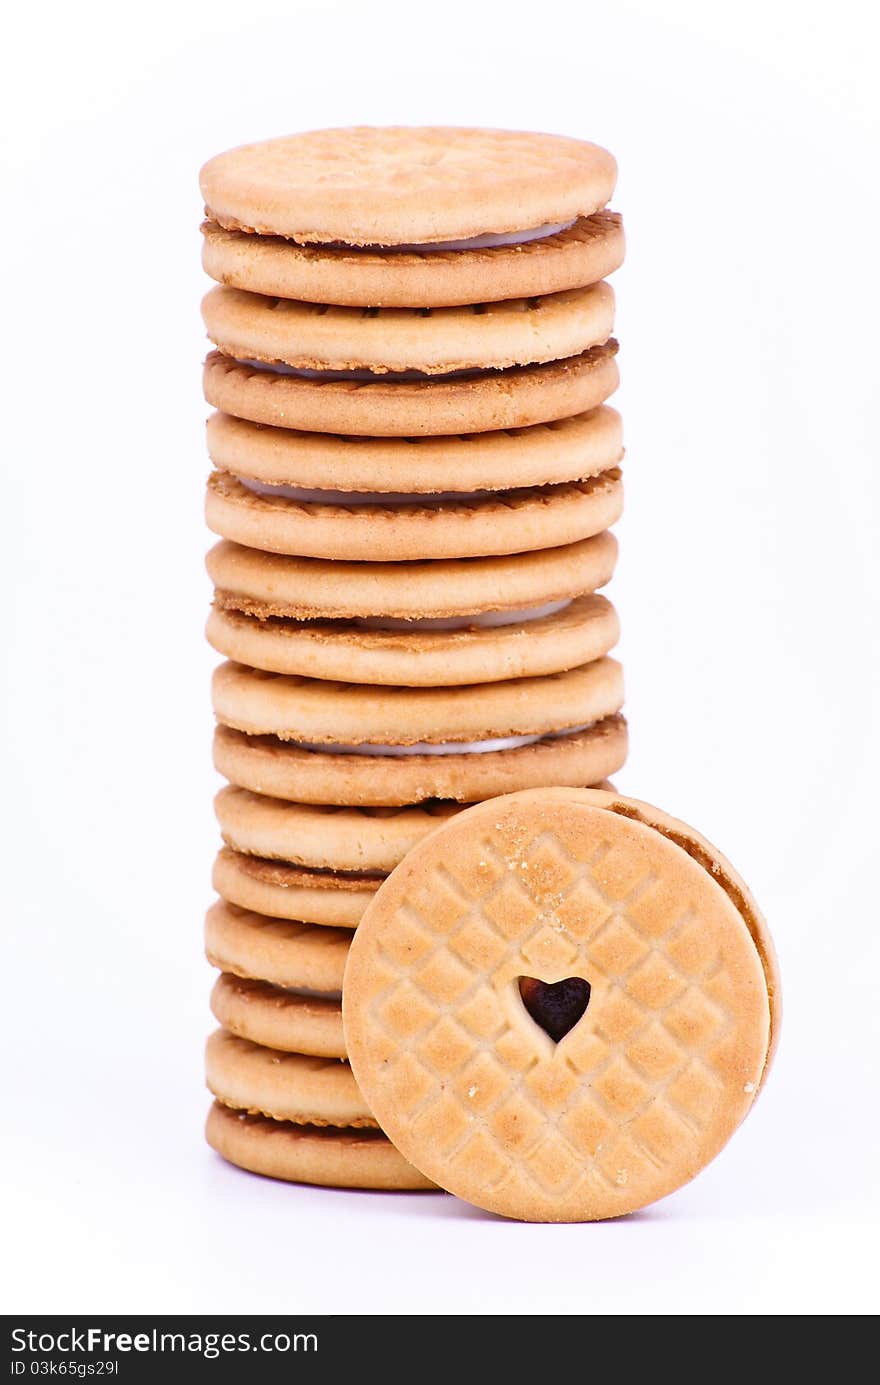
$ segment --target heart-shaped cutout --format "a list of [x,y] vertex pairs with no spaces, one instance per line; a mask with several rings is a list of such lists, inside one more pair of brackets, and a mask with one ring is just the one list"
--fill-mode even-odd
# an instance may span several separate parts
[[591,988],[589,983],[580,977],[570,977],[554,983],[546,983],[535,978],[523,976],[519,978],[519,990],[525,1009],[537,1025],[557,1044],[574,1027],[584,1014],[589,1003]]

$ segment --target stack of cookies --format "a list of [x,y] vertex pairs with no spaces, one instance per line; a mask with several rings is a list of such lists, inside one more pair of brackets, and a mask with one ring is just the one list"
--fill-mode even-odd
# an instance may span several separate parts
[[[604,280],[623,260],[623,235],[618,215],[604,210],[615,186],[615,160],[595,145],[555,136],[463,129],[355,129],[316,132],[245,146],[211,160],[203,170],[205,270],[218,282],[202,304],[212,351],[205,366],[209,450],[208,525],[220,537],[207,562],[216,592],[207,637],[225,660],[214,674],[215,766],[228,781],[215,805],[224,842],[213,877],[220,898],[207,917],[207,955],[220,972],[211,1003],[221,1027],[208,1044],[209,1142],[232,1162],[276,1177],[359,1187],[429,1187],[380,1132],[347,1064],[340,1003],[351,932],[384,878],[425,835],[469,805],[506,792],[546,786],[593,786],[621,767],[626,751],[615,610],[601,594],[617,560],[611,526],[621,513],[621,419],[605,402],[617,387],[612,291]],[[395,992],[395,1028],[421,1025],[424,997]]]

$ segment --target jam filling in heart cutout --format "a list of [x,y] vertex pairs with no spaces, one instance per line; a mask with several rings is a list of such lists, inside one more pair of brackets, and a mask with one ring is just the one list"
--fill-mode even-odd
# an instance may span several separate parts
[[584,1014],[589,1003],[591,988],[588,982],[579,977],[570,977],[554,983],[547,983],[531,977],[519,977],[519,990],[525,1009],[533,1020],[556,1044],[574,1027]]

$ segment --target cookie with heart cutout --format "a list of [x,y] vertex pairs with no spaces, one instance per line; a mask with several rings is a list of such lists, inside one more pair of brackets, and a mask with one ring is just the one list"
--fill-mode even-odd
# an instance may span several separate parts
[[378,1126],[360,1093],[348,1063],[337,1058],[325,1058],[268,1048],[219,1029],[209,1037],[206,1047],[206,1078],[209,1091],[224,1105],[250,1113],[304,1125],[354,1128]]
[[215,797],[215,810],[225,843],[239,853],[251,854],[270,860],[275,859],[357,879],[369,874],[375,890],[379,883],[375,878],[389,873],[415,844],[459,810],[455,803],[435,802],[403,807],[370,809],[288,802],[227,785]]
[[496,243],[443,249],[424,245],[403,249],[308,245],[278,236],[266,236],[226,229],[210,219],[203,223],[202,265],[208,275],[221,284],[246,291],[315,303],[364,307],[418,307],[456,306],[546,295],[599,282],[620,267],[625,255],[625,239],[620,215],[606,210],[562,224],[544,226],[543,234],[507,239],[497,236]]
[[343,972],[352,934],[348,929],[262,915],[220,899],[207,912],[205,927],[205,950],[208,961],[220,971],[246,979],[263,980],[286,989],[311,991],[327,995],[341,991]]
[[323,868],[309,868],[293,864],[287,860],[250,854],[226,846],[219,852],[214,864],[211,882],[221,898],[241,909],[277,919],[316,924],[333,928],[354,928],[381,882],[382,876],[360,872],[340,872]]
[[452,127],[358,127],[308,131],[241,146],[212,157],[200,171],[200,185],[209,218],[221,226],[308,243],[377,246],[403,246],[513,236],[568,223],[601,210],[613,195],[617,173],[614,157],[596,144],[559,135],[507,130]]
[[247,979],[224,973],[217,978],[211,994],[211,1009],[218,1022],[227,1032],[253,1043],[278,1050],[322,1057],[345,1058],[340,991],[331,994],[281,988],[267,982]]
[[552,788],[481,803],[440,827],[416,847],[381,887],[359,925],[350,950],[343,990],[344,1035],[353,1071],[371,1108],[401,1153],[441,1186],[490,1211],[527,1221],[582,1221],[619,1216],[644,1206],[687,1183],[719,1152],[748,1112],[767,1073],[779,1033],[779,977],[767,926],[740,875],[699,833],[649,805],[610,793]]
[[241,362],[217,350],[207,354],[202,382],[206,401],[216,409],[256,423],[302,431],[380,437],[417,437],[466,434],[517,428],[558,420],[592,410],[607,400],[618,387],[617,342],[612,338],[573,357],[545,363],[418,378],[373,376],[294,373],[292,368]]
[[443,308],[351,308],[309,303],[218,286],[211,289],[202,301],[202,315],[209,340],[227,357],[252,366],[322,374],[361,372],[382,376],[413,372],[429,376],[449,376],[465,371],[498,370],[577,357],[610,339],[614,323],[614,293],[609,285],[603,282],[543,296]]
[[249,1114],[214,1101],[208,1115],[205,1133],[208,1144],[228,1162],[250,1172],[275,1179],[331,1187],[389,1191],[436,1191],[434,1185],[404,1160],[388,1139],[379,1130],[368,1128],[351,1129],[300,1125]]

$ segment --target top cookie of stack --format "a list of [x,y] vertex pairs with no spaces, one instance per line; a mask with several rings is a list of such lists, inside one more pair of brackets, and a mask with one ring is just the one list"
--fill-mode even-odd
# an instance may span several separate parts
[[222,539],[208,559],[217,592],[208,637],[229,660],[215,676],[218,768],[239,788],[311,804],[391,806],[437,798],[471,802],[514,788],[595,782],[620,767],[626,752],[619,667],[607,655],[617,639],[617,615],[597,590],[612,575],[617,545],[607,531],[622,509],[620,417],[604,403],[617,386],[612,290],[603,280],[624,258],[620,218],[604,209],[615,184],[615,160],[596,145],[557,136],[465,129],[361,128],[312,132],[242,147],[212,159],[203,170],[205,269],[219,284],[204,299],[203,316],[214,345],[205,367],[209,449],[216,469],[208,484],[207,523]]

